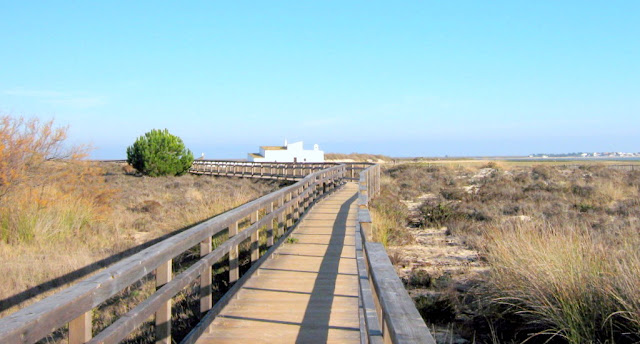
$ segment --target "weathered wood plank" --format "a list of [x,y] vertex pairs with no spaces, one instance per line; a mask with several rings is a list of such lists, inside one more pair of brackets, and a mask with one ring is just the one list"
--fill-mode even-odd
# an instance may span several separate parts
[[[209,264],[205,269],[201,275],[200,282],[200,313],[206,313],[212,306],[212,268]],[[208,255],[212,250],[212,239],[207,237],[200,245],[200,256],[203,257]]]
[[[239,248],[237,243],[230,249],[229,256],[229,284],[231,285],[236,282],[239,278]],[[229,231],[229,238],[232,238],[238,234],[238,221],[234,221],[229,228],[228,233]]]
[[88,342],[92,337],[92,312],[88,311],[77,318],[73,320],[69,323],[69,344],[83,344]]
[[[268,222],[267,227],[267,247],[269,247],[273,245],[274,241],[274,220]],[[274,209],[274,203],[276,202],[271,202],[267,205],[266,210],[267,214],[269,214],[273,213]]]
[[[257,229],[255,232],[251,234],[250,254],[251,260],[252,263],[258,260],[259,256],[259,232]],[[256,211],[251,213],[251,217],[250,221],[253,225],[254,224],[259,221],[258,220],[259,215],[259,211],[258,210]]]
[[357,222],[356,227],[355,241],[356,255],[356,260],[358,269],[360,293],[359,295],[363,313],[364,327],[363,331],[366,335],[366,342],[373,344],[381,344],[383,341],[382,333],[373,294],[370,285],[370,281],[367,269],[366,259],[364,255],[363,242],[360,225]]
[[383,312],[384,321],[389,331],[388,335],[391,339],[393,343],[435,343],[425,323],[396,273],[382,244],[366,242],[364,244],[366,255],[370,269],[371,278]]
[[[155,324],[156,344],[171,344],[171,298],[160,305],[155,314]],[[172,259],[159,266],[156,270],[156,288],[159,289],[172,280]]]

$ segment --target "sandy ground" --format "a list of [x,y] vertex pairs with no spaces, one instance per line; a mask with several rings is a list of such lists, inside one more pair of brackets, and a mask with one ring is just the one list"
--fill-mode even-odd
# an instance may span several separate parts
[[[433,296],[454,290],[458,292],[464,292],[472,281],[476,280],[483,274],[487,273],[489,269],[486,263],[481,260],[478,252],[468,247],[460,238],[447,234],[447,227],[425,229],[409,227],[407,230],[414,239],[412,244],[400,246],[390,246],[387,251],[394,264],[399,277],[408,284],[408,292],[414,299],[423,296]],[[437,343],[448,343],[465,344],[469,341],[455,334],[453,323],[437,325],[429,324]],[[425,200],[436,196],[430,194],[424,194],[414,201],[403,201],[408,207],[411,213],[410,218],[415,218],[418,206]],[[412,285],[412,276],[429,276],[432,285],[426,287]]]

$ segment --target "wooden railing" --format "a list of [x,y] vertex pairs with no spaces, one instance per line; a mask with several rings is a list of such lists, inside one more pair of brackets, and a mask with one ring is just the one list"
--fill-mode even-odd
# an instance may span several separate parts
[[356,227],[356,258],[360,283],[361,325],[362,337],[369,343],[419,343],[436,344],[434,339],[399,278],[387,254],[383,245],[372,241],[372,222],[368,207],[370,199],[380,191],[380,165],[374,165],[360,172],[359,181],[359,206]]
[[195,174],[203,174],[221,176],[227,176],[257,178],[270,179],[289,180],[293,181],[301,179],[311,173],[339,165],[345,165],[346,169],[345,177],[347,180],[358,181],[358,172],[374,164],[363,162],[344,163],[346,164],[328,162],[324,163],[298,163],[254,162],[223,160],[195,160],[189,172]]
[[[343,182],[347,173],[345,165],[337,165],[302,177],[297,183],[262,197],[204,222],[129,257],[77,284],[0,320],[0,343],[34,343],[69,323],[69,343],[116,343],[125,338],[138,326],[155,313],[155,330],[157,343],[171,343],[171,299],[190,283],[200,280],[200,310],[204,317],[182,343],[193,343],[206,329],[212,320],[261,263],[282,243],[306,210],[320,197]],[[157,291],[102,331],[93,337],[92,330],[92,310],[127,287],[154,272]],[[213,304],[212,297],[212,265],[229,254],[229,282],[232,286],[222,298]],[[198,246],[201,257],[198,261],[176,276],[172,276],[172,262],[174,258],[192,248]],[[239,245],[246,240],[250,240],[251,268],[240,277],[239,271]],[[212,237],[228,229],[229,238],[213,250]],[[267,250],[261,257],[259,250],[259,235],[262,228],[266,228]],[[251,225],[239,232],[239,224],[248,219]]]

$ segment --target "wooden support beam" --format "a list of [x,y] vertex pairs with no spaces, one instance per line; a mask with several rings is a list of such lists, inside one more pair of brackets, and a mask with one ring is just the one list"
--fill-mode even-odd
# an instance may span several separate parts
[[[277,221],[277,236],[279,237],[283,235],[286,226],[285,221],[286,215],[286,211],[283,211],[278,214]],[[278,208],[282,208],[285,202],[285,198],[282,196],[279,200],[278,204]]]
[[[271,247],[274,243],[274,220],[270,220],[267,226],[267,247]],[[271,214],[274,210],[274,202],[270,202],[267,206],[266,210],[267,214]]]
[[91,340],[92,336],[92,310],[83,314],[69,323],[69,344],[83,344]]
[[[229,252],[229,285],[234,284],[239,278],[239,252],[238,245],[233,245]],[[230,238],[238,234],[238,221],[237,221],[231,225],[228,230]]]
[[[258,260],[259,258],[259,229],[252,233],[251,236],[251,261],[252,263]],[[250,223],[253,224],[257,222],[259,217],[259,211],[256,211],[251,213],[251,219]]]
[[300,213],[299,211],[300,205],[300,200],[298,196],[300,195],[300,189],[296,189],[294,192],[295,196],[293,197],[295,197],[293,209],[293,222],[294,224],[298,221]]
[[[156,344],[172,344],[171,335],[171,300],[168,300],[156,311],[155,322]],[[172,279],[172,261],[171,259],[160,265],[156,270],[156,290],[160,288]]]
[[[200,310],[201,314],[207,312],[211,309],[212,305],[212,266],[207,266],[202,273],[200,277]],[[212,238],[210,237],[201,242],[200,247],[200,256],[203,257],[212,252]]]
[[[292,226],[293,222],[293,208],[294,208],[293,204],[287,207],[285,214],[285,223],[286,223],[285,227],[285,231]],[[293,198],[293,191],[286,195],[286,202],[290,202]]]

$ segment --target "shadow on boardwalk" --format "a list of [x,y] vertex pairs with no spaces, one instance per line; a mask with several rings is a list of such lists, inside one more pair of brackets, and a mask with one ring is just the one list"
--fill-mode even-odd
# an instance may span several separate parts
[[[329,323],[340,262],[345,240],[347,223],[347,219],[350,207],[357,198],[357,193],[340,206],[340,208],[332,229],[332,233],[326,253],[323,258],[319,269],[318,276],[323,276],[322,280],[318,278],[315,283],[310,297],[296,342],[300,344],[314,342],[327,342],[328,337]],[[312,330],[325,329],[327,331],[314,331]]]

